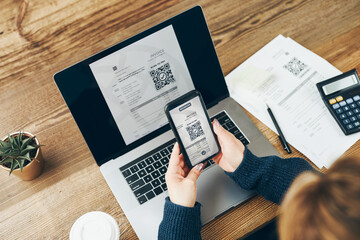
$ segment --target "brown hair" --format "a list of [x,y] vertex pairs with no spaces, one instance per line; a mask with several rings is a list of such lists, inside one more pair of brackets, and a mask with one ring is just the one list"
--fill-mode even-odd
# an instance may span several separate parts
[[325,174],[310,172],[306,172],[297,177],[286,195],[280,208],[279,227],[279,235],[281,240],[296,240],[300,239],[313,240],[329,240],[342,239],[351,240],[360,238],[360,156],[340,159],[333,164]]

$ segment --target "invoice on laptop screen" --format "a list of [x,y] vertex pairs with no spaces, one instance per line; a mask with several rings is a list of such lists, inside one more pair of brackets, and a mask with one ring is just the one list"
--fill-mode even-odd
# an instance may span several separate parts
[[128,145],[169,123],[163,109],[167,103],[188,92],[195,88],[177,39],[172,24],[162,29],[90,64],[90,68],[124,140],[126,145]]

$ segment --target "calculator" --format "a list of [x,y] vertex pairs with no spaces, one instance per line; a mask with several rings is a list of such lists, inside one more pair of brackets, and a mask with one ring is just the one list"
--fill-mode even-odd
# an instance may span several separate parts
[[346,135],[352,134],[360,131],[360,82],[359,78],[355,69],[316,84],[318,89],[325,104],[333,116],[344,133]]

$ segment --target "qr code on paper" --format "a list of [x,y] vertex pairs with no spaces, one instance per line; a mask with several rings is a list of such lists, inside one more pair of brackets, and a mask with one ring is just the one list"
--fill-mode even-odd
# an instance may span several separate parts
[[198,137],[205,134],[204,133],[204,132],[201,126],[200,121],[198,121],[193,124],[187,127],[186,128],[187,131],[190,137],[191,141],[192,141]]
[[304,70],[307,66],[306,64],[305,64],[295,57],[287,63],[284,67],[286,69],[290,72],[296,76]]
[[160,90],[161,89],[165,86],[171,84],[169,83],[175,82],[175,79],[172,73],[169,63],[166,63],[154,70],[150,71],[150,76],[152,77],[156,90]]

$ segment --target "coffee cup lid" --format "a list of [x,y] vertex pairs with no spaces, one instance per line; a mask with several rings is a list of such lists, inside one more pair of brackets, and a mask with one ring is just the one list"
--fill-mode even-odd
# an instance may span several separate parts
[[108,240],[119,240],[120,234],[119,227],[116,221],[113,217],[106,213],[98,211],[92,211],[94,212],[89,212],[83,215],[76,220],[71,229],[70,234],[70,240],[95,240],[99,239]]

